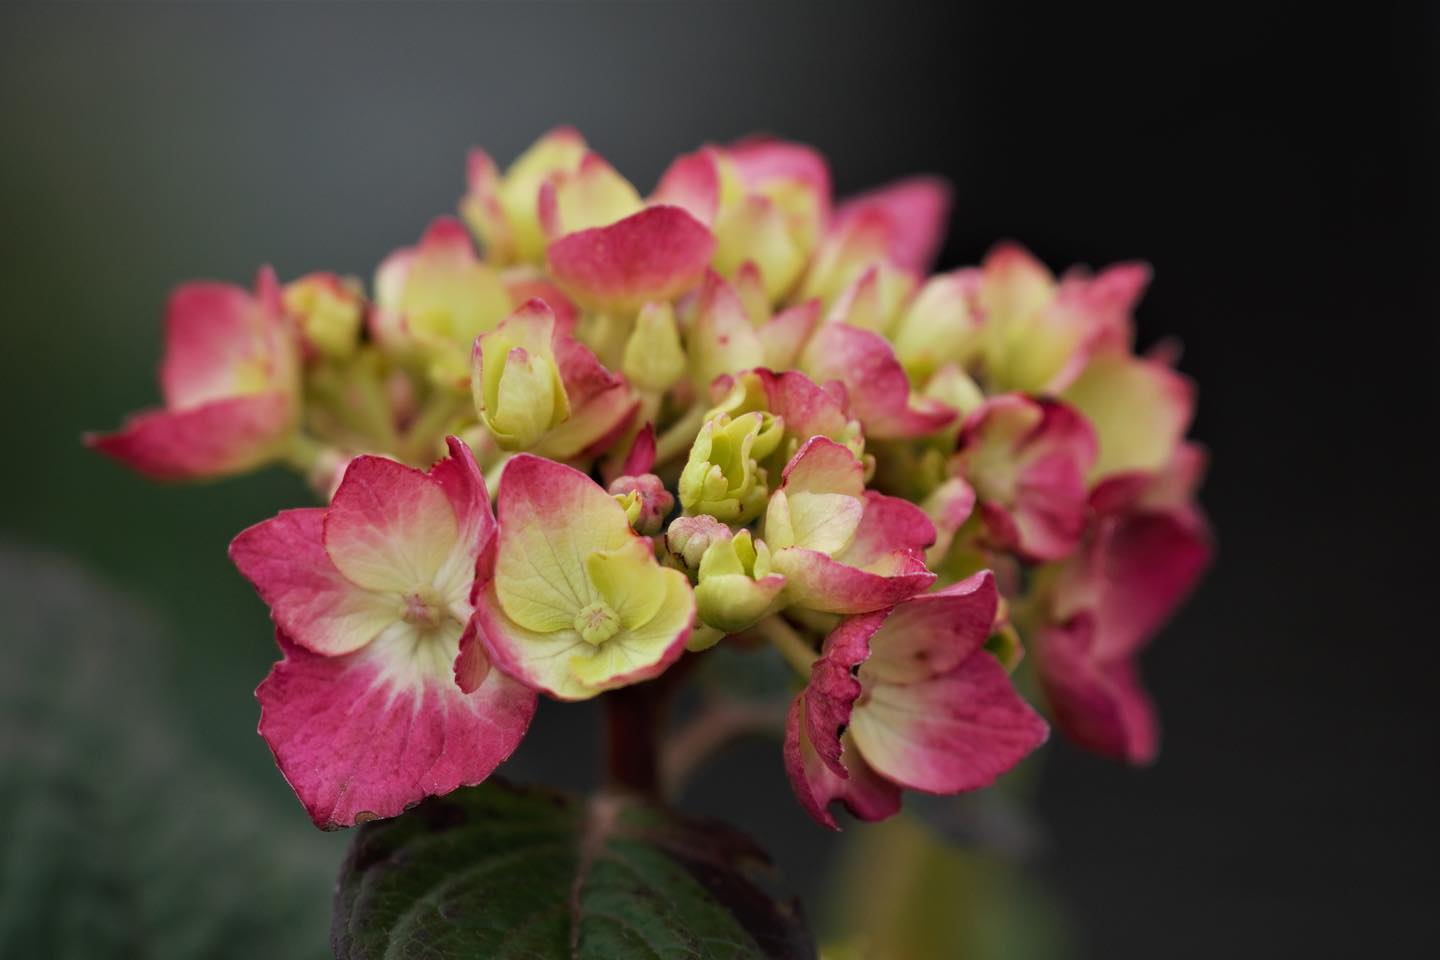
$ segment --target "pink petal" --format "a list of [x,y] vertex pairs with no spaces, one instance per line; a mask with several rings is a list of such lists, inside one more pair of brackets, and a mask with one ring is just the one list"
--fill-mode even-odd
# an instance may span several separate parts
[[921,560],[925,550],[935,542],[936,529],[929,516],[918,506],[904,499],[880,494],[868,489],[865,493],[865,507],[860,524],[851,542],[835,559],[855,566],[869,569],[896,554],[905,554],[908,559]]
[[813,299],[785,309],[763,324],[758,331],[767,364],[774,369],[784,369],[795,365],[804,347],[820,319],[821,300]]
[[933,176],[915,176],[866,192],[842,202],[835,212],[834,229],[841,229],[855,217],[877,212],[885,217],[889,231],[889,259],[902,268],[923,272],[930,269],[942,243],[948,222],[953,190],[945,179]]
[[822,761],[810,742],[802,719],[805,695],[801,693],[794,702],[788,714],[784,744],[784,761],[788,778],[801,805],[817,823],[835,830],[840,829],[827,807],[838,799],[854,816],[867,821],[883,820],[897,813],[901,806],[901,790],[877,775],[854,750],[847,757],[848,777],[840,777]]
[[1039,677],[1056,725],[1079,745],[1108,758],[1134,764],[1151,763],[1158,752],[1158,726],[1153,705],[1140,682],[1132,658],[1106,659],[1096,655],[1095,620],[1084,612],[1063,624],[1042,629],[1036,644]]
[[849,724],[854,703],[863,690],[856,676],[860,666],[870,655],[869,640],[884,623],[890,611],[883,610],[846,619],[826,638],[820,658],[814,663],[803,695],[795,701],[800,704],[807,738],[819,758],[837,777],[848,777],[846,763],[842,761],[842,738]]
[[129,418],[117,433],[86,436],[87,444],[145,475],[162,480],[187,480],[217,477],[249,470],[274,458],[291,429],[295,410],[294,398],[290,393],[274,391],[213,400],[196,407],[177,411],[161,410],[142,413]]
[[[473,454],[467,445],[457,437],[452,436],[445,438],[450,455],[431,467],[430,478],[438,483],[449,500],[459,524],[459,542],[478,557],[477,564],[483,567],[493,556],[496,543],[497,526],[491,507],[490,499],[483,475]],[[488,579],[488,572],[482,568],[476,572],[477,588],[480,581]]]
[[992,632],[999,600],[993,573],[985,570],[939,591],[915,596],[896,606],[870,634],[866,678],[877,683],[906,683],[933,678],[951,671],[980,650]]
[[1086,419],[1065,403],[1018,394],[992,396],[966,419],[957,442],[955,468],[975,487],[989,538],[999,548],[1016,551],[1031,560],[1057,559],[1070,553],[1080,541],[1087,515],[1086,477],[1097,454],[1095,435]]
[[[863,706],[857,706],[852,717],[852,736],[869,764],[884,777],[902,786],[933,793],[958,793],[990,785],[1046,740],[1049,729],[1037,713],[1017,694],[1004,667],[986,651],[976,650],[951,670],[920,681],[902,684],[874,683]],[[878,647],[884,640],[877,634],[871,645]]]
[[240,533],[230,544],[229,556],[271,609],[272,617],[283,632],[297,644],[315,653],[330,656],[345,655],[365,646],[399,617],[399,611],[383,597],[350,583],[333,564],[323,545],[324,508],[287,510]]
[[1191,592],[1211,560],[1212,548],[1208,533],[1192,524],[1185,515],[1174,512],[1141,512],[1100,520],[1099,528],[1078,564],[1093,582],[1089,587],[1099,599],[1092,606],[1095,617],[1095,650],[1107,657],[1128,656],[1140,648],[1160,629]]
[[714,250],[714,238],[703,224],[678,207],[657,205],[607,226],[584,230],[564,236],[549,245],[547,259],[556,282],[582,305],[598,310],[620,313],[635,311],[648,300],[671,300],[693,287],[701,280]]
[[525,274],[512,275],[508,270],[503,280],[513,303],[523,304],[532,299],[542,301],[552,311],[556,333],[573,334],[578,318],[578,310],[559,288],[542,277]]
[[620,475],[636,477],[650,472],[654,465],[656,454],[656,437],[653,423],[648,421],[634,439],[630,449],[620,469]]
[[275,275],[268,266],[259,271],[254,295],[235,285],[207,282],[185,284],[172,293],[166,308],[166,347],[159,377],[166,408],[183,409],[242,393],[255,392],[255,388],[239,381],[258,375],[275,388],[288,387],[298,355],[298,339],[285,316]]
[[1111,348],[1128,352],[1133,348],[1134,336],[1133,310],[1148,286],[1152,276],[1152,269],[1144,262],[1128,262],[1109,266],[1092,278],[1072,271],[1063,276],[1057,295],[1057,306],[1083,315],[1093,331],[1092,349]]
[[831,323],[822,326],[812,339],[802,358],[802,368],[818,382],[837,381],[844,385],[848,393],[851,411],[864,425],[867,437],[878,439],[903,439],[921,436],[938,431],[956,419],[956,411],[930,398],[912,397],[909,380],[888,342],[878,334],[842,323]]
[[480,783],[513,752],[529,726],[536,695],[498,671],[488,671],[473,693],[463,694],[447,673],[403,682],[388,674],[386,657],[367,649],[344,657],[323,657],[297,646],[282,634],[276,634],[284,656],[256,691],[262,707],[259,730],[274,755],[276,763],[316,825],[324,829],[344,828],[371,819],[396,816],[428,796],[446,794],[461,786]]
[[720,196],[720,179],[717,153],[713,148],[705,147],[693,153],[680,156],[666,169],[650,199],[651,204],[676,206],[684,210],[705,226],[713,226],[718,209]]
[[[848,716],[852,740],[871,768],[895,784],[936,793],[955,793],[988,785],[1046,739],[1046,725],[1015,692],[1004,668],[982,648],[994,625],[998,599],[993,576],[987,570],[939,592],[911,598],[883,615],[878,625],[867,624],[853,639],[843,635],[857,622],[848,622],[826,642],[826,657],[840,652],[841,666],[857,664],[861,692]],[[810,727],[809,733],[819,744],[824,728]],[[855,648],[867,645],[868,656]]]
[[786,181],[802,184],[812,190],[818,202],[819,221],[823,224],[829,220],[832,189],[829,169],[822,155],[806,145],[763,137],[751,137],[730,145],[725,152],[747,189],[752,192],[771,184]]
[[792,370],[776,373],[766,369],[754,371],[761,379],[766,391],[769,411],[784,419],[787,432],[804,439],[820,436],[839,441],[849,430],[852,422],[847,412],[847,394],[842,384],[832,383],[837,389],[827,391],[801,372]]
[[882,573],[869,572],[839,561],[821,552],[796,547],[777,550],[773,558],[776,570],[788,578],[787,597],[797,605],[815,610],[843,614],[858,614],[884,609],[927,589],[937,577],[926,568],[923,558],[897,552],[889,556],[893,563]]

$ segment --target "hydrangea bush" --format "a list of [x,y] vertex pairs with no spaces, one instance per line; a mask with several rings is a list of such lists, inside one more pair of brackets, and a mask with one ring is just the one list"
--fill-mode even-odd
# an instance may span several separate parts
[[[302,472],[325,505],[289,509],[238,534],[229,555],[271,610],[281,658],[259,688],[260,732],[313,823],[329,830],[397,816],[425,799],[486,781],[522,741],[540,696],[569,702],[601,696],[611,703],[613,793],[654,794],[665,695],[718,645],[759,655],[773,647],[793,672],[793,701],[773,719],[794,796],[816,822],[835,829],[836,802],[864,821],[895,815],[906,790],[949,795],[987,787],[1047,740],[1048,721],[1081,746],[1126,763],[1148,763],[1157,753],[1156,715],[1137,674],[1136,656],[1201,575],[1213,546],[1194,498],[1206,458],[1186,437],[1195,396],[1170,347],[1136,354],[1132,313],[1150,274],[1137,262],[1055,275],[1020,246],[1000,244],[977,266],[929,275],[949,214],[949,188],[933,176],[908,179],[835,203],[825,160],[807,146],[765,138],[703,148],[675,160],[646,197],[568,128],[545,135],[503,171],[485,151],[472,151],[459,218],[443,217],[380,264],[371,283],[319,271],[282,284],[267,267],[250,290],[221,283],[186,283],[168,301],[160,407],[90,441],[95,448],[158,480],[208,479],[282,463]],[[1024,657],[1031,699],[1011,679]]]

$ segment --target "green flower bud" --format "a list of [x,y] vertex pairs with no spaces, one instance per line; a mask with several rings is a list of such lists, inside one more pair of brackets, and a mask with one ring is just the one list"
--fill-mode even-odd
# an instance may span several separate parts
[[663,393],[686,373],[687,359],[679,337],[673,310],[668,302],[647,303],[641,310],[624,348],[622,370],[627,379],[639,389]]
[[778,598],[786,583],[785,577],[771,572],[770,553],[764,542],[753,538],[749,530],[742,530],[731,538],[715,541],[707,548],[700,564],[698,584],[695,588],[697,615],[702,622],[725,633],[735,633],[747,628],[774,611]]
[[478,414],[500,448],[511,451],[522,451],[532,448],[551,430],[569,417],[569,403],[551,345],[554,318],[548,307],[535,300],[513,313],[495,330],[477,339],[472,367],[472,391]]
[[705,553],[713,542],[729,539],[734,535],[729,527],[709,515],[678,517],[672,521],[666,533],[666,546],[679,566],[691,575],[692,581],[698,574],[699,567]]
[[783,437],[783,422],[767,413],[752,412],[733,419],[724,414],[711,418],[702,425],[679,481],[680,500],[687,514],[708,514],[730,524],[746,523],[763,511],[769,492],[766,473],[757,463],[774,452]]

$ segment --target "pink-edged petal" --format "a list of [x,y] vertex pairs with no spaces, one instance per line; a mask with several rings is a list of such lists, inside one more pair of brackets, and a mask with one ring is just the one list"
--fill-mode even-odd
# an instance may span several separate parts
[[557,335],[572,335],[578,320],[578,311],[575,305],[557,286],[540,276],[530,274],[527,267],[525,272],[508,271],[501,277],[513,303],[523,304],[530,300],[541,300],[548,306],[554,315],[554,325]]
[[463,569],[453,572],[456,577],[473,570],[477,583],[489,579],[488,564],[492,562],[496,541],[497,527],[484,478],[473,454],[467,445],[457,437],[451,436],[446,438],[449,456],[436,463],[430,471],[430,478],[438,483],[448,499],[457,520],[458,530],[455,561],[463,565]]
[[766,364],[773,369],[782,370],[794,366],[820,319],[821,303],[818,299],[811,299],[803,303],[787,308],[774,316],[759,328],[758,334],[762,347]]
[[821,552],[798,547],[789,547],[775,552],[772,561],[773,568],[787,578],[786,597],[799,606],[830,613],[859,614],[886,608],[925,590],[935,581],[936,576],[926,568],[923,558],[900,552],[889,555],[883,572],[870,572],[841,562]]
[[925,271],[931,267],[942,243],[950,212],[953,190],[949,182],[937,176],[916,176],[894,182],[848,199],[840,204],[834,213],[837,229],[862,212],[879,211],[890,224],[889,257],[897,265],[914,271]]
[[817,382],[838,381],[844,385],[848,393],[851,413],[864,425],[867,437],[879,439],[901,439],[922,436],[942,429],[957,417],[956,411],[934,399],[913,395],[908,378],[889,344],[878,334],[842,323],[832,323],[821,326],[805,349],[800,366]]
[[697,151],[676,158],[662,176],[650,199],[650,204],[671,205],[683,209],[705,226],[713,226],[718,210],[721,190],[718,154],[714,148],[704,147]]
[[258,316],[261,307],[248,291],[235,285],[209,282],[196,282],[182,285],[171,295],[166,308],[166,350],[160,373],[160,384],[166,406],[175,409],[192,407],[242,392],[237,382],[244,368],[266,352],[265,335]]
[[383,457],[361,456],[351,462],[327,512],[324,525],[324,546],[333,563],[349,580],[368,589],[405,593],[434,585],[460,540],[460,525],[445,488],[427,474]]
[[[850,732],[860,752],[878,773],[899,785],[927,792],[947,794],[987,787],[1045,741],[1049,733],[1046,724],[1016,692],[1004,667],[988,653],[978,649],[949,671],[918,682],[896,684],[865,681],[867,699],[852,712]],[[884,642],[877,634],[871,646]]]
[[994,575],[986,570],[938,591],[915,596],[896,606],[869,635],[869,655],[864,672],[866,681],[876,684],[906,684],[933,678],[951,671],[980,650],[993,631],[999,600]]
[[1157,471],[1168,465],[1192,418],[1195,404],[1195,387],[1192,381],[1163,362],[1117,353],[1096,356],[1063,394],[1065,401],[1083,413],[1093,425],[1098,438],[1099,451],[1090,475],[1091,481],[1126,471]]
[[396,816],[425,798],[484,781],[514,750],[527,729],[535,707],[535,694],[499,671],[490,669],[470,694],[463,693],[446,670],[433,671],[395,662],[403,653],[380,642],[374,647],[340,657],[317,656],[281,635],[276,636],[284,656],[256,691],[262,709],[259,731],[270,748],[281,771],[317,826],[333,830],[373,819]]
[[927,560],[936,565],[948,553],[956,534],[973,513],[976,505],[976,494],[972,486],[961,477],[949,477],[927,496],[922,506],[934,525],[936,533],[935,542],[927,552]]
[[1056,401],[1019,394],[1006,394],[989,398],[966,419],[959,436],[953,468],[975,487],[989,540],[1001,549],[1014,550],[1031,560],[1057,559],[1073,551],[1083,533],[1087,512],[1086,477],[1096,457],[1096,438],[1088,421],[1072,407]]
[[494,261],[507,261],[515,257],[515,240],[501,200],[501,175],[495,162],[487,152],[479,148],[474,148],[468,153],[466,167],[467,191],[460,204],[461,214],[478,238],[487,256]]
[[1132,658],[1107,659],[1096,654],[1096,621],[1087,613],[1080,613],[1067,622],[1042,629],[1036,643],[1038,672],[1054,721],[1067,736],[1086,749],[1115,760],[1135,764],[1151,763],[1158,752],[1159,732],[1154,706],[1141,683]]
[[192,408],[174,411],[156,410],[132,416],[116,433],[86,436],[87,444],[143,474],[159,480],[187,480],[217,477],[249,470],[276,458],[294,422],[295,400],[289,392],[273,391],[214,400]]
[[827,390],[799,371],[774,372],[763,369],[755,372],[764,386],[770,411],[784,419],[787,432],[803,441],[819,436],[839,441],[855,431],[855,423],[848,415],[848,395],[842,383],[832,381]]
[[731,162],[747,190],[754,192],[774,184],[788,182],[803,186],[813,194],[817,203],[816,215],[819,223],[826,223],[830,217],[831,181],[829,169],[822,155],[812,148],[802,144],[765,137],[750,137],[725,148],[725,155]]
[[1133,311],[1152,278],[1152,269],[1144,262],[1126,262],[1109,266],[1093,277],[1070,271],[1063,277],[1057,295],[1057,304],[1063,309],[1081,315],[1091,331],[1092,349],[1130,353],[1134,339]]
[[840,801],[854,816],[866,821],[880,821],[897,813],[901,806],[901,790],[877,775],[853,749],[846,754],[847,776],[843,778],[825,764],[809,740],[803,717],[805,695],[801,694],[793,703],[787,717],[783,754],[787,776],[802,807],[818,823],[836,831],[840,828],[828,808],[833,801]]
[[802,705],[802,717],[808,741],[823,763],[838,777],[847,777],[847,758],[842,759],[844,734],[849,725],[854,704],[861,694],[862,686],[857,677],[860,666],[870,655],[870,639],[881,627],[890,611],[883,610],[848,618],[826,638],[820,657],[814,663],[802,697],[796,700]]
[[864,496],[864,513],[850,543],[835,556],[837,560],[865,569],[888,568],[896,564],[888,558],[904,553],[907,559],[922,559],[924,551],[935,542],[936,529],[929,516],[918,506],[906,500],[867,490]]
[[496,572],[498,602],[506,616],[528,630],[544,634],[571,630],[577,612],[596,599],[584,568],[590,555],[619,549],[634,539],[622,506],[609,494],[582,472],[543,457],[523,453],[509,460],[501,476],[497,501],[499,539]]
[[697,297],[694,318],[687,341],[694,380],[699,387],[708,388],[720,376],[763,365],[766,360],[763,343],[734,287],[716,272],[708,270]]
[[649,300],[671,300],[699,283],[714,251],[714,238],[704,225],[678,207],[657,205],[607,226],[593,228],[566,235],[550,244],[546,257],[557,284],[582,305],[597,310],[621,313],[635,311]]
[[230,543],[229,556],[267,604],[278,627],[297,644],[319,655],[338,656],[363,648],[404,614],[399,597],[371,592],[347,580],[334,565],[323,547],[324,508],[285,510],[277,516],[244,530]]

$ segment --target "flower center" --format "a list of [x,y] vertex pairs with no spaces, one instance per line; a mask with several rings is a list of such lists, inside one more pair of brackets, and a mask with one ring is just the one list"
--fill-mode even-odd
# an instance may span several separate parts
[[576,616],[573,626],[586,642],[595,646],[599,646],[614,635],[620,628],[620,619],[613,609],[601,600],[585,606]]
[[406,622],[422,629],[432,629],[439,626],[446,616],[446,609],[440,597],[432,590],[422,588],[406,596],[403,618]]

